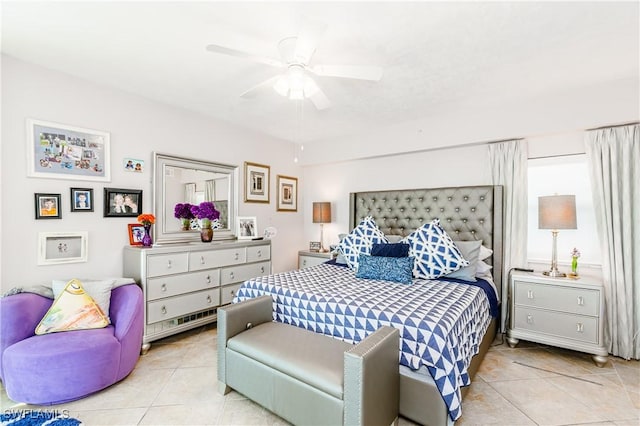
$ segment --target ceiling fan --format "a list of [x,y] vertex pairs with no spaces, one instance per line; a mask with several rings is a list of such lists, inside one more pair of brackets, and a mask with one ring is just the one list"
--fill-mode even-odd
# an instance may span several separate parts
[[211,44],[206,47],[207,51],[243,58],[274,67],[287,69],[284,73],[268,79],[258,84],[244,92],[239,96],[247,98],[254,96],[259,90],[268,87],[273,87],[277,93],[290,99],[297,100],[309,99],[319,111],[327,108],[332,104],[310,75],[377,81],[381,79],[383,72],[382,67],[372,66],[332,65],[311,65],[311,59],[320,38],[326,29],[327,25],[304,19],[302,29],[297,36],[285,38],[279,42],[278,47],[280,59],[256,55],[216,44]]

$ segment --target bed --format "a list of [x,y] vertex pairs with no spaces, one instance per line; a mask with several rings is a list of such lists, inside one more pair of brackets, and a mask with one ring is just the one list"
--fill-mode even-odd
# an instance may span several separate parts
[[[384,281],[356,278],[352,270],[337,265],[323,264],[311,268],[260,277],[245,282],[237,292],[234,302],[269,294],[274,298],[274,319],[338,338],[355,344],[384,324],[400,328],[401,338],[399,354],[400,374],[400,414],[418,423],[429,425],[444,425],[452,423],[461,416],[461,399],[495,335],[500,316],[495,301],[491,305],[488,286],[481,282],[476,286],[449,280],[415,280],[411,286]],[[502,188],[498,186],[474,186],[469,187],[362,192],[350,194],[350,227],[354,227],[365,217],[371,216],[386,236],[406,236],[425,223],[438,218],[442,227],[456,241],[482,240],[482,245],[494,252],[486,261],[497,271],[502,271]],[[501,274],[496,273],[493,280],[498,299],[502,292]]]

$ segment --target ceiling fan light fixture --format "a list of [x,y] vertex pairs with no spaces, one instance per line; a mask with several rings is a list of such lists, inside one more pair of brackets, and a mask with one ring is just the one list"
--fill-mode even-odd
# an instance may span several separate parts
[[294,89],[293,86],[290,90],[289,95],[289,99],[292,100],[304,100],[305,96],[304,95],[304,90],[302,89]]
[[305,76],[304,83],[304,96],[306,97],[310,97],[316,94],[320,90],[319,88],[313,79],[308,76]]
[[289,83],[287,74],[284,74],[277,80],[273,87],[276,92],[280,95],[284,97],[287,97],[289,93]]

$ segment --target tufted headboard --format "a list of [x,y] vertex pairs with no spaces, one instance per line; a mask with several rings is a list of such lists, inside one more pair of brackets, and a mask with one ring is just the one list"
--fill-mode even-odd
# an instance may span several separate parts
[[454,240],[468,241],[473,240],[482,240],[484,246],[491,248],[494,252],[492,257],[485,261],[493,266],[495,283],[502,300],[506,301],[502,287],[502,276],[503,254],[503,203],[502,186],[468,186],[441,188],[359,192],[350,194],[350,228],[355,227],[365,216],[372,216],[379,227],[385,234],[406,236],[424,223],[439,217],[441,225]]

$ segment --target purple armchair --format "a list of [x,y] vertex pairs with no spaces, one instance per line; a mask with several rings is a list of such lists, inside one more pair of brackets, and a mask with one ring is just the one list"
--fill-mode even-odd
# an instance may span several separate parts
[[143,293],[135,283],[114,288],[111,294],[110,314],[111,325],[101,329],[72,331],[35,336],[34,329],[52,304],[53,300],[31,293],[22,293],[0,299],[0,375],[9,398],[17,402],[43,405],[58,404],[82,398],[107,387],[123,379],[133,370],[140,354],[143,332]]

